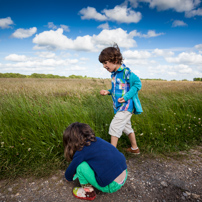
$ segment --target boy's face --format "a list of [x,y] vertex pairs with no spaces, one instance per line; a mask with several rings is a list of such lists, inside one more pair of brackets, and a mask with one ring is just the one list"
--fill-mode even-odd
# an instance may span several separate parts
[[115,64],[108,61],[104,61],[106,62],[102,63],[104,68],[108,71],[110,72],[114,72],[117,71],[120,66],[120,64]]

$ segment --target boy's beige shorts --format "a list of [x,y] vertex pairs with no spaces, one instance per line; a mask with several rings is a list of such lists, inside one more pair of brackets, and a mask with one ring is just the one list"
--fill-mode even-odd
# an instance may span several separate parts
[[134,132],[131,125],[131,121],[132,113],[127,111],[119,111],[121,112],[117,112],[111,122],[109,129],[109,133],[112,137],[113,136],[120,138],[122,134],[123,131],[126,135],[128,135],[133,132]]

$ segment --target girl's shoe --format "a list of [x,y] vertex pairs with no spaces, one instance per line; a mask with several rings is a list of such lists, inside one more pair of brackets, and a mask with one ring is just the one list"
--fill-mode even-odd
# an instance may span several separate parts
[[96,194],[93,188],[94,187],[89,186],[86,186],[82,187],[75,187],[73,190],[73,195],[77,198],[85,200],[94,200],[96,198]]

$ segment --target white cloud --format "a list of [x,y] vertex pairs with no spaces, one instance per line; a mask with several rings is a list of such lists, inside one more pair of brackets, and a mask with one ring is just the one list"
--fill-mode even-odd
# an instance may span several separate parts
[[73,41],[73,47],[74,45],[73,49],[77,50],[86,51],[95,51],[95,48],[94,43],[91,36],[87,35],[85,36],[79,36],[74,40]]
[[167,62],[172,63],[178,63],[188,65],[186,64],[193,65],[197,65],[201,66],[202,64],[202,55],[200,54],[198,54],[194,52],[186,53],[187,52],[183,52],[181,53],[176,57],[169,57],[165,58]]
[[[202,71],[201,67],[202,63],[202,54],[191,52],[182,52],[174,57],[174,51],[169,50],[165,49],[152,49],[150,50],[126,50],[122,52],[124,59],[124,63],[134,72],[141,78],[160,78],[170,80],[174,79],[178,80],[187,79],[191,80],[196,77],[202,77]],[[92,57],[88,54],[86,55],[92,58],[87,58],[85,53],[79,52],[79,55],[70,54],[65,51],[63,52],[57,52],[46,51],[42,52],[37,52],[37,58],[35,55],[34,57],[23,55],[11,54],[5,57],[6,61],[10,61],[6,64],[0,64],[1,72],[18,72],[22,74],[42,73],[46,74],[63,75],[67,76],[72,74],[86,76],[84,75],[104,78],[109,78],[110,76],[108,72],[99,64],[96,57],[97,53],[93,53],[94,56]],[[96,34],[94,38],[91,40],[96,40]],[[127,36],[129,35],[126,31]],[[94,44],[95,48],[97,46]],[[106,34],[102,36],[106,36]]]
[[35,38],[33,39],[33,43],[36,43],[37,45],[34,49],[46,48],[49,49],[59,49],[64,50],[70,48],[68,49],[73,49],[73,40],[69,39],[64,35],[63,34],[63,29],[60,28],[55,31],[51,30],[49,31],[45,31],[39,34],[36,34]]
[[136,41],[133,39],[134,35],[131,31],[128,35],[127,31],[124,30],[120,28],[117,29],[109,30],[102,30],[102,32],[98,35],[93,35],[93,39],[95,46],[96,44],[98,48],[102,48],[114,44],[112,43],[116,43],[120,46],[118,47],[129,48],[136,46]]
[[140,3],[149,3],[150,8],[156,8],[160,11],[171,9],[172,9],[178,12],[187,12],[191,11],[196,8],[196,7],[200,5],[201,0],[128,0],[130,3],[132,7],[137,8]]
[[55,23],[51,22],[48,22],[48,28],[51,29],[57,29],[57,26],[53,24]]
[[[155,49],[150,51],[144,50],[133,50],[135,51],[130,50],[124,51],[123,54],[125,60],[123,61],[125,62],[133,66],[133,65],[144,66],[149,66],[153,64],[156,65],[160,62],[158,61],[160,58],[160,57],[163,57],[163,59],[174,55],[174,52],[173,52],[169,50],[157,49]],[[162,58],[161,58],[161,62],[162,62]],[[152,60],[150,59],[153,58]]]
[[94,46],[92,42],[92,37],[91,37],[88,35],[81,37],[79,36],[74,40],[68,38],[64,35],[63,34],[63,29],[60,28],[55,31],[51,30],[49,31],[45,31],[39,34],[37,34],[33,40],[33,43],[35,43],[38,45],[33,48],[36,49],[45,48],[49,50],[56,50],[54,49],[64,50],[68,49],[79,50],[92,51],[94,50]]
[[77,65],[73,67],[70,69],[76,71],[86,70],[86,67],[82,67]]
[[[48,71],[48,73],[52,73],[54,72],[50,72],[56,69],[52,67],[43,67],[43,69],[40,67],[27,67],[19,66],[22,64],[16,65],[15,66],[11,64],[7,64],[5,65],[4,66],[2,70],[5,72],[21,72],[21,74],[25,74],[28,75],[34,73],[42,73],[47,74]],[[57,72],[54,73],[57,74]]]
[[199,44],[195,46],[196,49],[201,50],[202,50],[202,44]]
[[10,61],[15,62],[27,61],[28,59],[28,57],[24,55],[11,54],[7,56],[6,55],[5,60],[6,60]]
[[177,76],[177,72],[170,71],[166,73],[169,75],[172,76]]
[[144,58],[139,59],[131,58],[124,58],[124,64],[129,65],[127,66],[131,67],[131,69],[134,67],[139,67],[137,68],[144,67],[148,67],[151,63],[151,61],[149,60],[146,59],[148,58],[142,59]]
[[123,51],[124,63],[125,64],[130,67],[133,72],[134,70],[139,74],[138,70],[137,68],[133,69],[133,67],[137,67],[140,68],[141,66],[141,71],[142,71],[146,70],[144,68],[149,66],[151,63],[153,64],[156,62],[149,59],[152,57],[152,53],[150,51],[144,50],[126,50],[128,51]]
[[155,57],[156,56],[160,56],[164,57],[173,56],[174,54],[174,52],[172,51],[160,49],[154,49],[153,53]]
[[69,64],[74,64],[78,63],[78,60],[76,59],[70,59],[72,60],[68,59],[64,60],[60,59],[44,59],[46,60],[39,61],[41,66],[50,66],[54,67],[63,66],[67,66]]
[[193,9],[200,4],[200,0],[168,0],[148,0],[147,2],[149,3],[151,8],[156,8],[161,11],[161,10],[165,10],[172,9],[178,12],[182,12],[194,10]]
[[60,27],[61,28],[65,31],[68,32],[70,31],[69,27],[66,25],[61,24],[59,27],[55,25],[53,22],[48,22],[48,28],[51,29],[55,30],[59,28]]
[[[139,0],[128,0],[129,3],[130,1],[130,3],[133,8],[137,8],[139,4]],[[126,0],[126,2],[127,2],[127,1]]]
[[86,7],[88,8],[84,8],[78,12],[80,13],[78,14],[84,15],[80,17],[82,18],[80,19],[84,19],[82,20],[87,19],[87,20],[94,19],[99,21],[103,21],[107,20],[107,17],[106,16],[101,14],[97,12],[95,8],[91,7]]
[[103,12],[107,16],[108,20],[113,21],[115,21],[121,23],[137,23],[141,20],[142,16],[140,12],[136,12],[131,9],[132,8],[127,8],[126,6],[122,7],[121,6],[117,6],[113,9],[104,9]]
[[189,26],[183,21],[179,20],[176,20],[172,23],[172,27],[185,26]]
[[[35,68],[39,68],[43,69],[48,67],[53,69],[57,69],[59,67],[71,68],[73,66],[77,65],[79,61],[78,59],[62,59],[59,57],[52,58],[38,57],[28,57],[24,55],[11,54],[11,55],[6,56],[5,59],[16,63],[8,63],[4,65],[5,67],[16,68],[22,68],[26,69]],[[83,68],[84,67],[80,68],[83,69]],[[78,69],[78,66],[77,67]]]
[[10,17],[6,17],[8,18],[0,18],[0,28],[4,29],[7,28],[11,28],[10,24],[11,25],[15,24],[14,23]]
[[157,33],[153,30],[149,30],[147,34],[142,36],[146,38],[156,37],[162,35],[164,35],[164,33]]
[[60,26],[64,31],[69,32],[70,30],[68,26],[66,25],[60,25]]
[[[63,59],[62,57],[58,56],[52,58],[32,57],[28,57],[24,56],[28,59],[23,61],[23,57],[20,62],[20,60],[10,63],[4,64],[0,64],[1,70],[3,72],[19,72],[19,73],[28,75],[34,73],[54,74],[55,75],[67,76],[73,74],[78,75],[78,71],[80,75],[86,75],[86,71],[89,67],[88,65],[88,68],[82,65],[78,59],[74,59],[74,58],[71,59],[67,58]],[[18,58],[22,57],[20,55],[16,55],[17,59]],[[11,56],[7,56],[8,58],[10,57],[11,59]]]
[[20,39],[24,38],[27,38],[31,36],[37,32],[37,28],[35,27],[28,29],[23,29],[21,28],[16,30],[12,35],[14,38],[22,38]]
[[[156,49],[152,50],[128,50],[123,52],[124,59],[124,63],[131,68],[132,71],[137,70],[139,71],[138,75],[142,78],[160,78],[170,80],[174,79],[179,80],[186,79],[191,80],[198,75],[202,75],[202,71],[201,67],[202,63],[202,53],[198,54],[193,52],[183,52],[175,56],[175,52],[170,50],[162,49]],[[175,64],[168,64],[173,63]]]
[[166,73],[166,69],[168,73],[168,69],[170,69],[170,66],[166,65],[157,65],[155,66],[149,66],[148,69],[148,73],[149,73],[153,75],[157,75]]
[[151,75],[155,76],[157,78],[166,78],[166,75],[169,75],[170,78],[179,80],[187,78],[187,76],[192,75],[190,79],[193,79],[194,77],[194,73],[195,71],[187,65],[180,64],[178,65],[162,65],[160,64],[156,66],[150,66],[148,69],[148,74]]
[[53,58],[57,55],[55,53],[51,52],[37,52],[36,55],[40,56],[38,57],[47,58]]
[[75,64],[79,62],[78,59],[61,59],[60,57],[56,57],[55,54],[56,53],[47,52],[43,52],[39,53],[39,52],[36,54],[40,56],[38,57],[28,57],[24,55],[11,54],[5,57],[5,59],[10,61],[17,62],[12,66],[19,66],[21,65],[25,67],[43,66],[53,66],[62,65]]
[[192,68],[191,68],[187,65],[181,64],[179,65],[174,67],[174,69],[180,73],[185,74],[191,74],[193,72]]
[[150,58],[151,57],[151,53],[147,51],[140,51],[134,50],[136,51],[126,50],[128,51],[124,51],[123,54],[124,58],[140,59]]
[[83,61],[88,61],[90,59],[88,58],[83,57],[79,59]]
[[105,23],[100,25],[96,28],[105,29],[109,29],[109,24],[107,23]]
[[202,16],[202,9],[201,8],[197,8],[199,9],[189,11],[185,13],[185,16],[188,17],[201,16]]
[[130,33],[134,33],[132,34],[137,37],[139,37],[143,38],[141,37],[145,38],[158,37],[156,36],[164,35],[164,33],[156,33],[155,30],[150,30],[146,33],[148,34],[142,34],[141,32],[137,32],[137,30],[134,30]]
[[132,32],[135,37],[143,37],[143,34],[142,36],[141,32],[136,31],[138,30],[133,30]]
[[102,30],[98,35],[88,36],[90,35],[82,36],[78,36],[75,40],[71,39],[64,35],[63,34],[63,29],[59,28],[61,29],[55,30],[45,31],[39,34],[37,34],[33,40],[33,43],[37,44],[34,48],[35,50],[43,48],[50,50],[57,50],[55,49],[64,50],[70,49],[73,50],[78,50],[89,51],[93,52],[96,51],[101,48],[112,45],[113,43],[117,43],[120,47],[127,48],[133,47],[136,46],[136,42],[133,38],[134,36],[133,32],[127,33],[127,31],[123,30],[120,28],[112,30]]
[[136,12],[131,9],[132,8],[128,8],[125,6],[117,6],[112,9],[105,9],[101,12],[105,14],[102,14],[98,13],[95,8],[91,7],[84,8],[81,10],[80,10],[79,14],[82,14],[81,19],[88,19],[88,20],[92,19],[102,21],[115,21],[119,23],[137,23],[141,20],[142,16],[140,12]]

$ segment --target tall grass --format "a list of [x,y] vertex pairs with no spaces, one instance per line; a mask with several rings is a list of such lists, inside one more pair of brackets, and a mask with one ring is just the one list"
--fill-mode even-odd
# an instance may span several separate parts
[[[0,79],[0,166],[1,178],[26,174],[39,175],[47,174],[55,169],[62,168],[66,166],[63,155],[62,134],[65,128],[70,124],[77,121],[89,124],[98,136],[110,142],[110,137],[108,134],[109,125],[114,115],[112,105],[112,101],[110,96],[104,96],[99,95],[99,90],[110,88],[110,80],[78,80],[70,79],[66,80],[62,79]],[[202,143],[202,125],[201,121],[202,115],[202,84],[195,82],[177,82],[155,81],[142,81],[143,87],[139,94],[144,112],[140,115],[133,115],[132,120],[132,124],[135,131],[138,144],[142,152],[151,153],[164,153],[182,150],[186,150],[193,146]],[[118,145],[119,150],[129,145],[129,141],[127,137],[123,135],[120,139]]]

